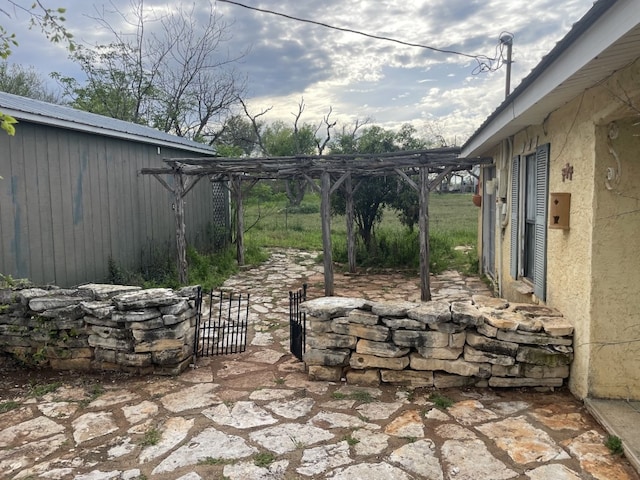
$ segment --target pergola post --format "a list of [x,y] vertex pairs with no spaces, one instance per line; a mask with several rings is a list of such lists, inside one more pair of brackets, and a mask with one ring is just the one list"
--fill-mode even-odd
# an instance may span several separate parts
[[334,278],[333,273],[332,250],[330,220],[330,200],[331,180],[330,173],[326,170],[321,173],[321,212],[322,230],[323,248],[325,289],[325,296],[334,296]]
[[420,167],[420,174],[419,205],[419,229],[420,257],[420,275],[421,297],[421,301],[431,301],[429,270],[430,255],[429,240],[429,215],[428,210],[429,192],[428,167]]
[[356,273],[356,249],[354,229],[354,190],[353,188],[351,174],[349,173],[345,180],[346,206],[346,218],[347,240],[347,247],[349,271],[351,273]]
[[186,257],[186,237],[185,212],[185,205],[184,198],[203,176],[197,175],[193,177],[186,177],[178,169],[172,168],[171,173],[174,179],[173,186],[169,185],[158,173],[151,173],[164,187],[174,195],[174,201],[173,205],[176,234],[177,260],[177,267],[179,282],[184,285],[188,280],[188,265]]
[[177,258],[177,269],[180,284],[186,284],[188,279],[188,265],[186,257],[186,227],[184,218],[185,210],[184,204],[185,188],[183,176],[179,173],[174,173],[174,185],[173,187],[174,199],[176,234]]
[[242,183],[242,179],[238,176],[232,176],[231,181],[231,187],[236,207],[235,223],[236,225],[236,259],[239,266],[243,266],[245,264],[244,249],[244,223],[243,206]]

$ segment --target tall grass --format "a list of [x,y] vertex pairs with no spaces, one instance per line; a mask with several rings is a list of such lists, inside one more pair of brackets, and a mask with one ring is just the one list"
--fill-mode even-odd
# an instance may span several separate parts
[[[294,209],[287,207],[287,200],[282,195],[264,196],[258,201],[248,201],[245,209],[246,245],[254,247],[288,247],[319,251],[323,249],[320,214],[320,200],[318,194],[307,194],[302,205]],[[431,271],[437,273],[447,269],[455,269],[468,273],[477,272],[477,256],[476,252],[478,211],[473,205],[470,194],[432,194],[429,202]],[[418,269],[419,263],[419,243],[417,230],[411,231],[401,224],[395,211],[388,209],[383,212],[383,222],[376,228],[375,237],[369,250],[361,242],[357,242],[357,264],[362,267]],[[334,262],[347,263],[346,242],[346,225],[344,216],[335,216],[331,219],[332,251]],[[469,246],[469,251],[456,251],[455,246]]]
[[[291,209],[284,194],[258,189],[257,194],[247,197],[244,214],[245,234],[245,260],[248,265],[259,264],[268,258],[267,247],[295,248],[319,251],[323,250],[320,211],[320,200],[318,194],[308,193],[300,206]],[[476,251],[478,210],[472,205],[471,194],[432,194],[430,198],[430,270],[435,274],[447,269],[455,269],[464,273],[477,273],[478,260]],[[417,270],[419,266],[419,242],[417,230],[411,231],[401,224],[395,211],[388,209],[383,212],[383,222],[376,228],[373,242],[368,250],[357,238],[356,264],[360,267]],[[200,284],[206,289],[217,288],[230,276],[238,271],[235,252],[235,244],[217,253],[205,254],[189,248],[187,254],[189,269],[189,284]],[[139,272],[128,272],[121,269],[111,260],[109,265],[111,282],[142,285],[146,287],[159,286],[178,287],[178,282],[174,259],[159,255],[151,265]],[[334,216],[331,220],[332,253],[334,262],[347,264],[346,225],[344,216]],[[468,251],[457,251],[455,246],[468,246]]]

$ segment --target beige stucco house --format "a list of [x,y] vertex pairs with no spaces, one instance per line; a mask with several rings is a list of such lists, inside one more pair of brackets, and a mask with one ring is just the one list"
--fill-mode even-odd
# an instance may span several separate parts
[[640,0],[598,0],[591,9],[505,100],[462,147],[463,157],[491,157],[495,162],[481,171],[482,193],[480,251],[483,272],[492,278],[500,295],[512,301],[546,304],[559,310],[575,324],[575,352],[569,387],[580,398],[640,399]]

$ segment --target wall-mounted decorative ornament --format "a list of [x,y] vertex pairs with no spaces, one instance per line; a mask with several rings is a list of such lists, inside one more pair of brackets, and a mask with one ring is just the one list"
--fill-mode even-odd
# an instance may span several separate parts
[[564,183],[566,179],[572,181],[572,177],[574,172],[574,167],[568,163],[567,162],[565,166],[562,170],[562,180]]
[[569,229],[570,219],[570,213],[571,193],[550,193],[550,205],[549,228],[552,229]]

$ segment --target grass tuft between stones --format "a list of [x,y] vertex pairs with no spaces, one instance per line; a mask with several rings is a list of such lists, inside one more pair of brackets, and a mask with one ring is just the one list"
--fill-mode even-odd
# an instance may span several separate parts
[[623,447],[622,440],[617,436],[613,435],[609,435],[606,439],[604,443],[606,447],[610,450],[612,454],[619,455],[623,455]]
[[262,468],[268,468],[275,460],[275,456],[270,452],[262,452],[255,455],[253,459],[255,465]]
[[53,382],[53,383],[41,385],[32,385],[30,388],[29,393],[29,397],[40,398],[50,393],[54,392],[62,385],[61,382]]
[[20,403],[19,403],[15,401],[8,401],[6,402],[0,403],[0,413],[5,413],[18,408],[20,407]]
[[140,440],[140,445],[144,447],[149,446],[157,445],[161,438],[161,433],[157,428],[152,428],[147,430],[144,435],[141,441]]
[[226,465],[235,463],[235,460],[231,459],[226,459],[214,457],[207,457],[204,459],[199,461],[198,464],[201,465]]
[[430,395],[429,399],[434,403],[436,407],[442,410],[445,410],[449,408],[454,404],[453,400],[447,397],[436,392],[435,392]]

